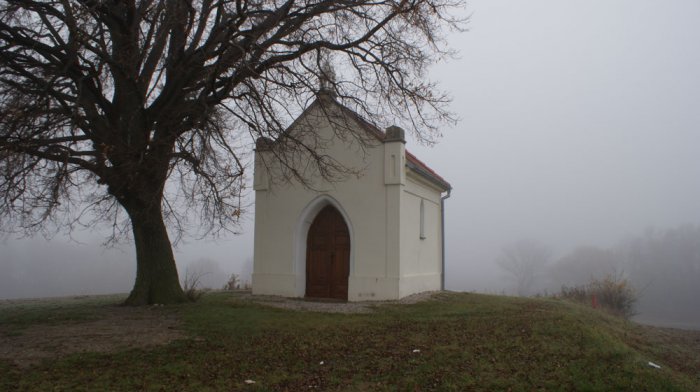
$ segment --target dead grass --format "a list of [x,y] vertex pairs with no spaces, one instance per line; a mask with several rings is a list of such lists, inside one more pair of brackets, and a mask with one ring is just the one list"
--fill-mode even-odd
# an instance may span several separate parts
[[649,326],[637,325],[634,329],[635,333],[628,334],[624,338],[631,346],[650,353],[652,355],[671,368],[676,369],[686,374],[695,375],[696,380],[700,381],[700,331],[653,327]]
[[24,301],[3,301],[0,305],[0,358],[9,361],[22,368],[37,364],[46,359],[58,359],[72,354],[89,352],[98,353],[108,353],[137,348],[147,348],[152,346],[163,345],[185,337],[178,315],[173,310],[160,307],[146,307],[136,308],[113,305],[114,295],[105,297],[86,297],[28,300]]
[[[551,390],[700,391],[699,335],[692,332],[644,327],[577,305],[550,299],[527,299],[469,294],[443,293],[414,304],[382,304],[369,313],[345,314],[283,309],[257,304],[239,293],[222,292],[206,294],[200,302],[173,306],[132,309],[108,305],[105,301],[78,300],[74,302],[28,307],[0,308],[0,330],[5,331],[0,346],[9,352],[0,361],[0,390],[38,391],[51,390],[148,390],[271,391],[338,390],[343,391],[388,390],[434,391]],[[662,370],[648,367],[648,360],[662,365]],[[22,361],[28,347],[38,351]]]

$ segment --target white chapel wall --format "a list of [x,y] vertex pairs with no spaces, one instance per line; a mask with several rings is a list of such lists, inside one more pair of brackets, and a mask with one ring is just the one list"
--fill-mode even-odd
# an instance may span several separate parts
[[[417,175],[408,175],[402,196],[401,251],[401,280],[400,293],[401,297],[420,292],[426,291],[439,290],[441,286],[442,261],[441,248],[441,230],[440,191],[429,185]],[[423,202],[424,238],[421,238],[421,201]]]
[[[348,300],[375,300],[397,298],[399,289],[397,265],[393,268],[387,265],[386,193],[384,183],[384,146],[378,142],[375,148],[361,149],[359,142],[348,139],[341,141],[333,137],[333,131],[328,122],[317,116],[309,115],[317,120],[315,126],[320,135],[327,140],[334,139],[336,143],[329,143],[327,153],[335,158],[345,166],[363,170],[359,177],[350,177],[345,181],[331,184],[320,182],[314,184],[316,188],[325,189],[323,193],[338,203],[350,221],[352,241],[351,252]],[[306,233],[299,233],[301,213],[320,194],[295,183],[276,183],[267,178],[264,184],[257,184],[256,189],[255,261],[253,277],[253,288],[255,294],[270,294],[294,297],[304,295],[305,285],[305,254],[299,250],[305,247],[305,242],[300,240]],[[256,182],[262,168],[256,165]]]

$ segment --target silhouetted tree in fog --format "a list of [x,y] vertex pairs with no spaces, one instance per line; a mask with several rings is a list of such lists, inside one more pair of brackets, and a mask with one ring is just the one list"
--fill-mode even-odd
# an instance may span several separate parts
[[610,275],[614,276],[619,272],[623,272],[624,264],[624,256],[619,253],[612,250],[605,249],[589,246],[581,246],[556,261],[549,270],[552,279],[556,285],[555,289],[559,289],[562,285],[573,286],[585,284],[593,280],[600,280]]
[[39,231],[48,227],[70,228],[76,224],[92,225],[98,220],[108,221],[115,235],[132,233],[137,255],[137,277],[127,304],[167,303],[184,301],[168,233],[178,236],[189,226],[201,227],[208,234],[235,225],[241,212],[240,199],[243,186],[245,148],[258,136],[281,140],[273,152],[294,177],[303,180],[292,164],[302,158],[329,180],[338,180],[351,171],[317,150],[317,143],[305,143],[282,132],[318,92],[321,78],[328,96],[342,101],[370,119],[391,118],[425,141],[434,137],[441,122],[453,120],[445,109],[446,97],[424,78],[427,65],[450,54],[444,47],[444,28],[459,27],[451,15],[462,0],[236,0],[226,1],[204,0],[5,0],[0,5],[0,214],[5,230]]
[[497,264],[506,272],[513,277],[517,285],[517,294],[521,296],[532,295],[531,291],[535,282],[536,277],[542,273],[551,256],[550,250],[544,245],[532,240],[522,240],[505,246],[497,260]]
[[700,328],[700,309],[698,302],[700,295],[700,226],[686,225],[664,231],[648,230],[644,235],[626,242],[622,247],[627,253],[630,276],[640,290],[639,311],[658,319],[691,322]]

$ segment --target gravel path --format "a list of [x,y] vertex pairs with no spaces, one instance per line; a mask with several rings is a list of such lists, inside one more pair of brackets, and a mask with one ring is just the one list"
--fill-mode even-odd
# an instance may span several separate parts
[[253,302],[267,306],[286,309],[333,313],[368,313],[373,311],[376,307],[389,304],[412,304],[428,300],[441,291],[429,291],[408,296],[399,300],[391,301],[374,301],[352,302],[337,302],[317,300],[313,300],[301,298],[290,298],[274,296],[253,295],[248,292],[239,294],[237,298],[244,301]]

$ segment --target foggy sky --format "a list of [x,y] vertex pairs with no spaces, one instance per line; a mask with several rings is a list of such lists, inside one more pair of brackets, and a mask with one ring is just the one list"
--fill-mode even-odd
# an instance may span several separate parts
[[434,75],[446,75],[442,83],[453,92],[454,108],[464,120],[454,129],[445,130],[441,143],[431,150],[412,148],[454,185],[453,197],[447,200],[448,288],[475,290],[499,290],[500,274],[493,262],[503,244],[530,237],[553,247],[555,259],[579,244],[609,246],[650,226],[665,228],[687,222],[700,224],[700,44],[700,3],[692,1],[576,1],[572,2],[538,1],[521,2],[484,0],[470,2],[470,32],[454,37],[452,42],[461,52],[461,60],[437,67]]
[[[462,120],[456,127],[442,130],[444,136],[434,148],[421,147],[412,139],[406,146],[450,182],[455,190],[446,202],[447,289],[499,292],[507,286],[494,262],[503,245],[523,238],[533,238],[553,248],[555,259],[578,245],[610,246],[649,227],[669,228],[684,223],[700,223],[700,23],[700,2],[694,1],[522,1],[473,0],[462,14],[470,17],[468,32],[449,36],[451,45],[460,52],[460,58],[432,68],[431,77],[453,94],[453,109]],[[0,298],[130,291],[135,271],[133,245],[107,250],[97,247],[104,239],[97,233],[75,232],[76,243],[65,238],[18,240],[11,236],[0,244]],[[242,227],[245,234],[212,242],[191,240],[175,249],[181,275],[186,265],[203,258],[218,262],[223,275],[240,271],[252,256],[252,207]]]

